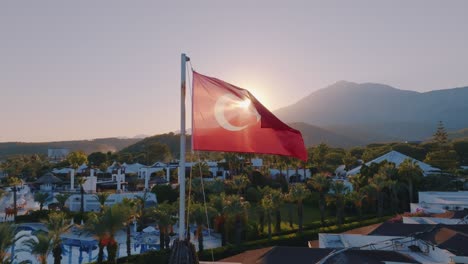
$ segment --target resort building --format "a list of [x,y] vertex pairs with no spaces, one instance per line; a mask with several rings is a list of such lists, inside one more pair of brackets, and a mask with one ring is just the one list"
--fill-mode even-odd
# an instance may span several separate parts
[[[401,163],[407,159],[409,159],[417,163],[417,164],[421,169],[423,172],[424,176],[426,176],[430,174],[439,173],[440,173],[440,169],[433,167],[430,165],[426,163],[419,161],[401,153],[396,151],[391,151],[377,158],[366,163],[364,165],[369,166],[373,163],[380,163],[384,161],[390,162],[395,164],[397,168],[399,167]],[[359,174],[362,166],[359,166],[351,170],[346,173],[346,176],[350,176],[354,175]]]
[[[133,199],[138,197],[146,199],[145,206],[151,206],[157,204],[157,199],[155,194],[150,192],[130,192],[126,193],[118,193],[110,194],[105,203],[106,206],[111,206],[118,203],[122,202],[124,198]],[[84,194],[84,211],[94,211],[96,212],[100,210],[100,204],[95,194]],[[72,211],[79,211],[81,204],[81,194],[77,193],[70,196],[67,201],[65,205]]]
[[457,211],[468,209],[468,191],[459,191],[455,192],[419,192],[419,203],[410,203],[411,212],[415,212],[436,213],[443,213],[448,210]]

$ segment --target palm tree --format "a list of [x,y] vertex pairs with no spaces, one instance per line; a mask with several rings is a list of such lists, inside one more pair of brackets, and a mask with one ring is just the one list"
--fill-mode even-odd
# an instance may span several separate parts
[[59,205],[60,209],[61,210],[63,211],[65,207],[65,204],[68,199],[70,196],[70,194],[64,193],[60,193],[55,196],[55,198],[57,201]]
[[203,231],[204,225],[210,221],[211,217],[215,215],[216,213],[215,209],[209,205],[205,205],[205,206],[201,203],[192,203],[189,208],[190,208],[190,215],[192,219],[193,219],[197,226],[198,248],[198,252],[203,252],[204,248],[203,242],[204,240]]
[[235,229],[235,237],[236,245],[239,246],[241,242],[242,226],[242,221],[246,218],[247,212],[248,207],[249,208],[250,204],[238,195],[227,195],[223,201],[224,205],[224,209],[229,220],[234,221]]
[[126,206],[128,211],[127,219],[126,220],[124,224],[126,229],[126,238],[127,256],[131,256],[131,225],[133,221],[140,217],[140,200],[136,199],[137,198],[133,199],[124,198],[122,202],[122,205]]
[[302,234],[303,222],[303,200],[307,198],[310,194],[310,191],[306,188],[305,184],[299,183],[295,184],[291,184],[288,195],[290,200],[296,202],[298,207],[298,218],[299,218],[298,222],[299,228],[298,232]]
[[127,219],[128,213],[128,208],[124,205],[120,204],[116,204],[110,207],[107,207],[99,218],[100,222],[104,225],[107,237],[102,242],[106,246],[108,253],[108,261],[112,263],[116,262],[116,255],[118,246],[117,245],[117,241],[115,240],[115,236],[118,230],[122,229]]
[[40,207],[40,211],[42,211],[43,207],[44,204],[49,196],[49,194],[48,193],[36,192],[34,195],[34,200],[39,203]]
[[79,177],[78,179],[78,183],[80,186],[80,194],[81,198],[80,205],[80,211],[81,219],[83,219],[84,211],[84,190],[83,185],[86,181],[87,180],[83,177]]
[[237,190],[237,194],[240,195],[244,193],[244,189],[250,184],[250,181],[248,177],[244,175],[233,176],[232,182],[233,188]]
[[51,243],[51,246],[54,259],[54,264],[61,264],[62,255],[62,244],[61,235],[65,232],[71,227],[65,213],[61,212],[53,212],[49,214],[48,221],[45,223],[48,230],[48,237]]
[[325,198],[325,193],[326,195],[329,191],[330,187],[331,184],[329,179],[326,175],[322,173],[319,173],[315,175],[307,182],[319,193],[319,206],[322,226],[325,225],[325,204],[326,206]]
[[158,224],[160,233],[160,249],[169,248],[169,233],[170,229],[169,229],[171,225],[175,224],[175,219],[173,216],[176,210],[173,205],[168,203],[167,201],[158,204],[157,207],[149,208],[151,216],[155,219]]
[[215,217],[215,224],[214,228],[220,233],[221,233],[221,245],[224,246],[226,245],[226,215],[224,203],[226,196],[224,192],[223,192],[219,195],[211,195],[209,198],[210,203],[210,207],[214,208],[216,210],[217,214]]
[[421,179],[423,175],[423,173],[417,162],[410,159],[405,159],[400,165],[398,169],[399,178],[403,180],[408,182],[409,200],[411,204],[413,201],[413,183]]
[[260,203],[262,208],[266,213],[268,226],[268,237],[270,241],[271,239],[271,235],[272,231],[271,226],[272,222],[271,219],[272,211],[275,207],[271,193],[266,193],[268,194],[264,195]]
[[47,235],[43,233],[39,233],[36,237],[33,237],[23,242],[23,245],[28,249],[26,250],[20,250],[23,251],[29,252],[32,254],[37,256],[37,258],[41,264],[47,264],[47,257],[49,254],[51,250],[52,246],[52,244]]
[[99,250],[97,259],[97,263],[99,264],[103,263],[105,242],[108,236],[107,235],[107,230],[105,224],[101,220],[99,215],[95,213],[91,213],[88,218],[88,221],[86,222],[85,229],[87,231],[95,237],[98,241],[98,246]]
[[285,199],[284,195],[282,194],[281,190],[277,189],[273,189],[267,186],[262,189],[261,190],[263,196],[270,196],[270,198],[273,202],[274,209],[273,207],[271,211],[275,213],[276,222],[275,220],[275,232],[277,233],[281,232],[281,208],[284,203]]
[[329,199],[330,200],[334,202],[336,206],[336,210],[337,224],[339,225],[343,224],[344,216],[345,196],[348,191],[348,187],[346,187],[342,181],[333,181],[330,186],[331,192],[328,197]]
[[13,195],[13,202],[14,214],[14,218],[16,221],[17,211],[17,193],[18,189],[16,188],[22,184],[22,180],[16,177],[9,177],[7,180],[8,185],[12,187]]
[[105,205],[105,204],[107,200],[110,195],[110,193],[106,192],[102,192],[95,194],[94,197],[99,203],[100,205],[100,212],[102,213],[104,209]]
[[10,248],[20,239],[25,236],[17,236],[16,233],[16,229],[14,225],[13,224],[6,222],[2,222],[4,223],[0,223],[0,264],[9,263],[13,262],[12,261],[11,257],[7,251]]
[[362,216],[362,207],[363,203],[362,202],[366,197],[366,195],[362,192],[355,191],[347,193],[347,194],[345,198],[348,201],[352,203],[355,207],[358,213],[359,218],[363,217]]
[[369,180],[369,186],[373,188],[376,191],[377,195],[377,201],[378,215],[380,218],[383,214],[384,198],[384,194],[383,190],[392,184],[392,181],[388,178],[386,174],[381,173],[377,173],[374,177]]
[[368,182],[368,178],[363,174],[356,174],[352,176],[349,176],[348,178],[352,185],[354,190],[358,192],[364,187],[367,186]]

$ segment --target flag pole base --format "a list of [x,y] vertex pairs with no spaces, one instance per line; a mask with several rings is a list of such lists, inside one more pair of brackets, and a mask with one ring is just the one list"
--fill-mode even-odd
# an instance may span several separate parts
[[173,243],[170,256],[169,264],[199,264],[199,262],[195,248],[195,246],[187,240],[182,240],[176,239]]

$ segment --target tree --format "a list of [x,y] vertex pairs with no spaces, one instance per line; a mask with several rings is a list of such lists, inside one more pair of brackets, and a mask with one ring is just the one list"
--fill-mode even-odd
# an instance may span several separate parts
[[348,171],[355,167],[355,166],[357,163],[357,158],[352,155],[350,151],[348,151],[347,153],[346,151],[344,158],[343,156],[342,161],[345,166],[345,170]]
[[102,220],[101,222],[101,216],[95,213],[91,213],[89,216],[85,226],[84,229],[94,236],[98,241],[98,247],[99,249],[97,259],[97,263],[99,264],[103,263],[104,255],[104,250],[105,244],[107,241],[107,228],[105,224]]
[[20,250],[23,251],[29,252],[32,254],[37,256],[37,258],[41,264],[47,264],[47,257],[49,254],[51,250],[52,246],[51,242],[46,234],[40,233],[35,237],[31,238],[23,242],[24,247],[25,246],[27,250]]
[[13,200],[14,218],[16,222],[17,210],[18,212],[17,205],[17,193],[18,189],[16,188],[22,184],[22,180],[16,177],[8,177],[7,180],[7,184],[12,187],[13,195]]
[[169,248],[169,227],[175,223],[175,219],[173,215],[176,213],[176,209],[173,205],[166,202],[158,203],[157,207],[149,208],[149,213],[152,217],[158,223],[160,234],[160,241],[161,249]]
[[86,181],[85,177],[79,177],[78,179],[78,183],[80,186],[80,211],[81,219],[83,219],[84,213],[84,190],[83,185]]
[[[267,200],[268,199],[271,199],[273,203],[273,207],[271,209],[271,213],[275,213],[275,219],[276,217],[275,226],[275,232],[277,233],[281,232],[281,206],[284,204],[285,198],[280,189],[274,189],[267,186],[260,190],[263,196],[263,197],[268,196]],[[262,205],[262,201],[260,201],[261,206]],[[262,211],[266,212],[265,210]]]
[[224,192],[223,192],[218,195],[214,195],[214,194],[209,197],[210,205],[210,206],[216,210],[217,214],[216,214],[214,223],[215,223],[214,227],[220,234],[221,232],[221,245],[224,246],[226,245],[226,233],[227,235],[226,226],[226,208],[225,206],[226,196]]
[[100,205],[100,212],[102,213],[104,209],[105,205],[105,204],[107,200],[110,195],[110,193],[106,192],[102,192],[95,194],[94,197],[97,200]]
[[363,201],[366,197],[366,195],[362,192],[357,191],[353,191],[346,194],[345,199],[353,204],[356,209],[358,213],[359,218],[363,217],[362,216],[362,209]]
[[437,129],[434,135],[433,136],[433,141],[435,142],[441,147],[447,144],[448,142],[448,135],[446,131],[442,121],[439,121]]
[[190,219],[193,219],[197,226],[197,230],[196,232],[198,240],[198,250],[199,252],[203,252],[204,248],[203,242],[204,240],[203,229],[206,223],[208,223],[210,220],[216,213],[215,209],[209,205],[208,204],[204,206],[202,203],[196,203],[196,202],[191,204],[189,208],[190,212]]
[[400,165],[398,169],[398,174],[400,179],[407,182],[408,184],[409,199],[410,203],[413,203],[413,183],[421,180],[423,176],[423,173],[417,162],[410,159],[405,159]]
[[178,191],[177,189],[173,189],[171,185],[157,185],[152,188],[151,192],[155,194],[158,202],[162,202],[166,201],[170,203],[172,203],[176,201],[179,195]]
[[169,147],[165,144],[158,142],[153,142],[145,146],[143,151],[146,155],[146,164],[149,165],[154,162],[159,161],[166,161],[170,159],[170,152]]
[[88,154],[87,160],[91,166],[100,167],[102,163],[103,164],[107,163],[108,160],[107,159],[108,156],[104,153],[100,152],[94,152],[89,155]]
[[40,211],[42,211],[43,207],[44,204],[49,196],[49,194],[48,193],[36,192],[34,195],[34,200],[39,203],[40,207]]
[[266,193],[263,197],[260,204],[261,204],[262,209],[265,211],[267,217],[268,229],[268,239],[271,240],[271,238],[272,228],[271,230],[272,220],[271,222],[272,211],[275,207],[271,193]]
[[319,208],[321,216],[321,221],[323,227],[325,224],[325,196],[329,191],[331,183],[329,179],[325,174],[321,173],[314,175],[308,182],[319,194]]
[[243,175],[237,175],[239,176],[234,176],[231,182],[232,186],[233,189],[237,190],[237,193],[238,195],[243,194],[246,187],[249,186],[250,182],[250,181],[247,176]]
[[298,207],[298,214],[299,222],[298,220],[299,228],[298,232],[302,234],[303,222],[303,201],[310,195],[310,191],[308,190],[304,184],[298,183],[290,185],[290,187],[288,195],[290,200],[296,202]]
[[458,158],[457,154],[454,150],[450,150],[446,149],[448,150],[441,150],[430,152],[426,155],[424,162],[428,163],[433,166],[437,168],[439,168],[443,170],[456,169],[458,166]]
[[336,212],[337,224],[339,225],[343,224],[344,219],[344,215],[345,197],[348,191],[348,189],[344,184],[342,181],[333,181],[330,186],[331,192],[328,197],[329,201],[333,201],[335,203],[336,207]]
[[7,250],[13,246],[18,240],[24,237],[24,236],[19,235],[18,237],[16,234],[16,229],[14,225],[10,223],[6,222],[2,223],[0,223],[0,264],[7,263],[12,263],[12,259]]
[[194,178],[200,178],[207,177],[211,177],[211,172],[210,172],[208,164],[205,162],[199,162],[195,164],[194,165],[192,169],[192,174]]
[[75,152],[71,152],[67,155],[66,159],[70,165],[70,166],[76,170],[78,167],[87,162],[87,156],[84,152],[80,151],[73,151]]
[[356,175],[348,176],[348,179],[353,186],[353,190],[357,191],[358,192],[364,187],[368,184],[368,177],[367,177],[363,174],[354,174]]
[[242,227],[242,223],[245,218],[247,214],[247,209],[249,208],[250,204],[238,195],[229,195],[224,197],[224,201],[223,201],[227,217],[234,222],[235,230],[235,236],[236,246],[240,246],[241,241]]
[[122,202],[122,205],[126,207],[128,213],[125,221],[124,224],[126,231],[126,242],[127,256],[131,256],[131,224],[142,215],[142,211],[138,209],[141,208],[141,203],[143,202],[139,199],[135,199],[137,198],[132,199],[124,198]]
[[101,242],[106,246],[108,253],[108,260],[111,264],[116,262],[117,242],[115,239],[115,235],[117,231],[123,228],[128,215],[128,208],[121,204],[116,204],[112,206],[105,208],[103,214],[99,217],[99,221],[104,225],[106,237]]
[[315,147],[313,151],[312,160],[315,165],[318,169],[320,171],[325,171],[327,167],[326,162],[326,157],[329,152],[329,148],[327,144],[323,143],[322,143]]
[[379,174],[374,175],[374,177],[369,180],[369,186],[370,186],[375,190],[377,194],[377,199],[378,215],[380,218],[383,214],[384,196],[384,194],[383,189],[389,187],[392,183],[392,181],[388,178],[386,174],[382,173],[377,173]]
[[57,201],[59,205],[60,209],[61,210],[63,211],[65,207],[66,202],[70,196],[70,194],[64,193],[60,193],[56,195],[55,198]]
[[49,214],[48,220],[45,224],[48,230],[48,238],[49,238],[54,259],[54,264],[61,264],[62,255],[62,244],[61,235],[67,231],[71,227],[65,213],[61,212],[53,212]]

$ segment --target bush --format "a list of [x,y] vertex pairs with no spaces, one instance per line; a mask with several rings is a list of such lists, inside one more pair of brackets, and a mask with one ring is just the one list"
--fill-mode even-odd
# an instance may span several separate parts
[[248,187],[245,194],[245,199],[250,202],[252,203],[256,203],[260,201],[262,196],[260,192],[259,192],[257,188],[250,186],[252,187]]
[[43,210],[41,211],[37,210],[35,211],[31,211],[27,214],[23,215],[18,215],[15,222],[17,223],[36,222],[42,222],[47,220],[48,218],[48,216],[51,211],[47,210]]
[[152,188],[151,192],[152,192],[156,195],[158,203],[165,202],[163,201],[167,201],[170,203],[176,202],[179,195],[179,194],[177,189],[172,189],[171,185],[157,185]]

